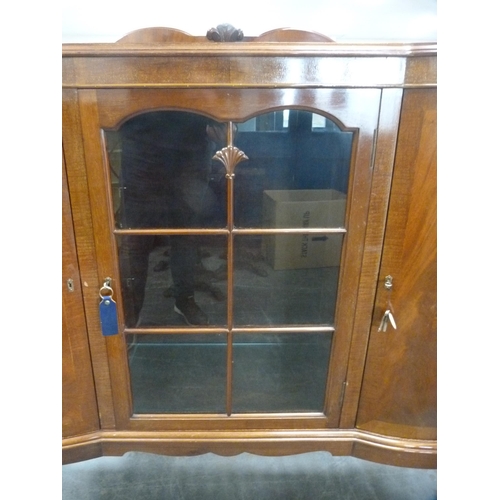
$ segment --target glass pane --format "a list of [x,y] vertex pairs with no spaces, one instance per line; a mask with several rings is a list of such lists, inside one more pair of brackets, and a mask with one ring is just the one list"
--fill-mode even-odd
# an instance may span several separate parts
[[[176,111],[160,111],[141,114],[126,121],[118,130],[105,132],[110,169],[116,229],[143,229],[144,234],[117,235],[123,306],[127,328],[156,327],[214,326],[228,327],[228,276],[233,276],[233,317],[235,327],[290,325],[333,325],[344,234],[327,231],[345,226],[346,199],[353,133],[343,131],[327,117],[307,111],[289,109],[263,114],[239,125],[234,142],[250,159],[237,165],[234,180],[234,225],[244,228],[299,229],[325,228],[321,233],[234,235],[234,262],[227,263],[228,236],[154,234],[153,229],[227,228],[226,172],[223,165],[212,156],[226,145],[225,126],[198,114]],[[181,335],[127,335],[134,413],[226,413],[227,342],[225,334],[185,334]],[[293,412],[322,411],[333,334],[327,333],[234,334],[233,412]]]
[[345,199],[348,185],[353,133],[342,131],[331,119],[303,110],[284,110],[258,116],[238,126],[234,142],[250,159],[237,164],[235,180],[235,226],[240,227],[306,227],[344,227],[345,209]]
[[235,236],[234,307],[235,325],[260,325],[298,324],[333,325],[339,276],[340,253],[342,246],[343,234],[315,235],[288,235],[267,235],[262,237],[246,236]]
[[225,171],[221,163],[212,159],[216,150],[225,145],[224,126],[198,114],[176,111],[160,111],[141,114],[126,121],[118,131],[106,131],[106,143],[111,172],[116,228],[204,228],[225,227],[226,221]]
[[290,412],[323,411],[327,372],[329,363],[332,334],[326,333],[311,333],[305,334],[292,333],[288,334],[239,334],[234,336],[233,359],[233,412]]
[[[205,325],[226,325],[227,319],[227,238],[223,236],[153,236],[126,235],[117,237],[126,327],[168,326]],[[190,312],[183,309],[181,302],[192,296],[201,311]]]
[[226,365],[227,343],[225,334],[193,335],[127,335],[129,363],[135,413],[225,413],[226,389]]

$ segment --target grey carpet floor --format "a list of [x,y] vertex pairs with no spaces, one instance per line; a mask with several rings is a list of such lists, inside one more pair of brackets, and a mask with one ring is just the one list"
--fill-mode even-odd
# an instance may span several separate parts
[[338,500],[437,500],[437,470],[403,468],[378,464],[351,457],[334,457],[326,452],[315,452],[283,457],[264,457],[246,453],[231,457],[222,457],[211,453],[190,457],[170,457],[138,452],[130,452],[121,457],[104,457],[62,466],[62,500],[69,500],[281,500]]

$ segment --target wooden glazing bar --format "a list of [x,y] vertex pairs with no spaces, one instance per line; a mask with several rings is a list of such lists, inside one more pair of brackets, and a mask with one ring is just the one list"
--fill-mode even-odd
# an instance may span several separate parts
[[[234,173],[234,167],[228,171],[226,176],[227,180],[227,224],[229,231],[227,246],[227,264],[228,268],[227,285],[227,324],[228,328],[227,341],[227,363],[226,386],[226,412],[229,417],[232,411],[232,389],[233,367],[233,337],[232,330],[234,318],[233,314],[234,268],[234,238],[232,232],[234,228]],[[227,143],[231,149],[233,146],[233,123],[230,121],[227,128]]]
[[278,333],[305,333],[309,334],[320,333],[331,333],[335,332],[335,328],[332,326],[318,326],[310,325],[306,326],[280,325],[282,326],[263,327],[235,327],[231,330],[235,333],[249,333],[256,334],[263,333],[261,334]]
[[117,229],[113,230],[113,233],[118,236],[133,236],[135,235],[140,236],[185,235],[226,235],[230,232],[226,229],[205,229],[201,228],[189,229],[168,229],[153,228],[149,229]]
[[235,228],[232,232],[233,234],[242,235],[250,235],[283,234],[309,234],[322,233],[343,234],[348,231],[344,228],[328,228],[324,227],[312,228],[286,228],[264,229],[248,228],[250,229]]
[[287,325],[269,327],[268,326],[250,327],[232,327],[230,331],[228,328],[214,327],[164,327],[124,328],[124,334],[154,335],[173,334],[180,334],[205,333],[209,334],[220,333],[250,333],[254,334],[285,333],[334,333],[336,329],[332,326],[327,326],[303,325],[299,326]]
[[146,229],[116,229],[112,232],[118,236],[131,236],[135,235],[139,236],[184,235],[228,235],[231,233],[237,235],[258,235],[281,234],[322,234],[326,233],[337,234],[343,234],[348,231],[344,228],[333,228],[320,227],[316,228],[277,228],[273,229],[265,228],[234,228],[230,231],[227,229],[205,229],[201,228],[187,229],[162,229],[158,228]]
[[230,232],[227,243],[227,264],[228,268],[227,283],[227,324],[228,328],[227,341],[227,365],[226,388],[226,407],[227,415],[231,415],[232,405],[232,369],[233,365],[232,361],[233,357],[232,340],[233,337],[232,332],[233,323],[234,319],[233,314],[233,306],[234,276],[233,268],[234,250],[234,239],[231,230],[233,226],[233,208],[234,186],[234,181],[233,177],[228,176],[227,187],[227,195],[228,225]]
[[228,333],[227,328],[215,327],[195,327],[185,325],[187,326],[163,327],[154,327],[150,328],[146,327],[140,328],[124,328],[124,334],[154,335],[185,334],[203,334]]

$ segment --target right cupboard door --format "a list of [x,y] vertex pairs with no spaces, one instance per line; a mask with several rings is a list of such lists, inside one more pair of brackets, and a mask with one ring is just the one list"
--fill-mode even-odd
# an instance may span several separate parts
[[[382,260],[365,370],[356,425],[361,429],[385,435],[411,439],[436,440],[436,382],[437,246],[436,215],[437,195],[436,124],[436,89],[408,89],[404,94],[400,129]],[[388,309],[392,312],[397,329],[389,321],[385,327],[380,328],[384,314]]]

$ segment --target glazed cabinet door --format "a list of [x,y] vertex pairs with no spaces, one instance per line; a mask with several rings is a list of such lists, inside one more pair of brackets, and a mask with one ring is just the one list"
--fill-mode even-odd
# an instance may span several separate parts
[[[385,240],[366,364],[356,425],[361,429],[385,435],[414,439],[436,440],[436,320],[437,310],[436,281],[437,238],[436,225],[437,182],[436,167],[436,89],[412,89],[405,91]],[[389,321],[380,328],[384,314],[388,309],[393,315],[396,328]]]
[[[313,428],[335,428],[339,423],[355,310],[359,302],[358,294],[372,186],[390,182],[390,174],[376,165],[375,142],[394,144],[389,128],[398,120],[400,90],[371,89],[171,89],[83,89],[66,93],[66,133],[73,158],[71,179],[86,178],[92,237],[82,228],[82,237],[88,244],[86,306],[98,398],[101,404],[103,427],[130,431]],[[379,192],[380,207],[376,217],[384,220],[388,189]],[[80,205],[85,213],[87,201],[81,197]],[[95,251],[95,266],[89,263]]]

